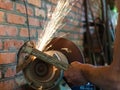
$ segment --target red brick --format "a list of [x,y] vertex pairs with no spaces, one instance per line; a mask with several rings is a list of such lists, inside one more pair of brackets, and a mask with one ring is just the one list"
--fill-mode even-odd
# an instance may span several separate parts
[[16,74],[16,70],[15,67],[9,67],[6,72],[5,75],[5,77],[11,77],[15,75]]
[[35,26],[40,26],[40,21],[38,19],[34,18],[29,18],[29,24]]
[[75,12],[78,12],[78,8],[76,7],[72,7],[71,11],[74,12],[75,15]]
[[44,27],[48,22],[48,20],[41,20],[40,22],[40,26]]
[[0,53],[0,64],[6,64],[15,62],[16,57],[16,53]]
[[28,4],[29,3],[38,7],[41,7],[41,0],[28,0]]
[[46,15],[45,16],[45,11],[41,9],[35,8],[35,15],[38,16],[45,17]]
[[64,18],[63,20],[63,24],[68,23],[69,23],[70,20],[68,18]]
[[4,43],[4,50],[14,49],[18,49],[23,45],[24,41],[20,40],[16,40],[12,39],[14,40],[5,40]]
[[17,36],[18,35],[18,31],[16,27],[7,27],[10,29],[7,29],[7,35],[10,36]]
[[80,40],[83,40],[84,38],[83,33],[81,34],[80,32],[79,36]]
[[[74,13],[70,13],[69,16],[73,18],[66,18],[63,20],[63,24],[64,23],[70,24],[70,28],[72,26],[74,27],[69,30],[73,30],[72,29],[78,27],[80,23],[79,24],[79,19],[78,18]],[[76,29],[74,29],[74,30],[75,30]]]
[[80,0],[79,1],[75,3],[75,7],[76,5],[79,9],[82,8],[83,4],[82,6],[82,3],[79,3],[84,1]]
[[48,14],[47,12],[47,18],[50,19],[51,18],[54,11],[56,7],[56,5],[52,5],[52,7],[50,4],[46,4]]
[[40,29],[37,30],[38,38],[40,36],[43,31]]
[[6,32],[6,28],[7,30],[6,26],[0,25],[0,35],[3,36],[7,35]]
[[2,74],[0,70],[0,79],[2,76]]
[[71,26],[67,25],[66,24],[63,28],[63,29],[68,31],[72,31],[72,30]]
[[3,22],[4,20],[4,12],[0,11],[0,22]]
[[79,39],[80,35],[79,37],[79,32],[74,34],[73,32],[73,38],[75,39]]
[[79,31],[80,33],[80,28],[76,26],[75,26],[71,29],[73,29],[73,31],[78,33]]
[[13,10],[13,2],[12,2],[9,0],[0,0],[0,8],[8,10]]
[[[28,29],[26,28],[21,28],[20,31],[20,36],[23,37],[29,37]],[[36,37],[36,30],[34,29],[30,29],[30,37]]]
[[69,30],[71,32],[72,30],[73,33],[80,32],[80,28],[76,26],[71,26],[73,25],[69,26],[71,25],[66,25],[62,28],[69,33]]
[[[16,9],[18,12],[26,14],[26,10],[24,5],[20,4],[17,4],[16,7]],[[27,6],[28,15],[29,15],[33,16],[33,12],[32,8],[31,8]]]
[[36,37],[36,30],[35,29],[31,29],[30,32],[30,36],[32,37]]
[[0,35],[3,36],[17,36],[18,35],[18,31],[16,27],[12,26],[0,25]]
[[4,48],[3,47],[3,44],[1,40],[0,41],[0,49]]
[[15,88],[16,86],[17,88],[17,85],[15,81],[16,80],[10,80],[6,81],[0,82],[0,90],[14,90]]
[[15,49],[14,42],[14,40],[5,40],[4,43],[4,50]]
[[[83,4],[83,0],[77,0],[78,3]],[[82,5],[81,4],[81,6],[82,6]]]
[[24,41],[22,40],[15,40],[14,45],[16,48],[17,49],[19,49],[24,43]]
[[53,12],[55,10],[56,6],[55,5],[47,4],[46,2],[46,7],[48,12]]
[[28,33],[28,29],[26,28],[21,28],[20,31],[20,36],[23,37],[29,37]]
[[7,14],[7,20],[9,23],[16,24],[25,24],[26,20],[26,18],[25,17],[13,14]]

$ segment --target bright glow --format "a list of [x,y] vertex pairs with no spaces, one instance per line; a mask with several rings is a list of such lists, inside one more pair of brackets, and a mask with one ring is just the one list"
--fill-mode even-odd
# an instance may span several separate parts
[[56,7],[54,12],[53,12],[51,17],[50,20],[51,21],[47,21],[49,22],[44,26],[44,29],[42,35],[41,33],[38,39],[37,45],[37,49],[41,51],[43,51],[44,48],[49,42],[53,37],[53,36],[56,32],[58,29],[59,28],[60,29],[65,25],[62,23],[65,17],[70,11],[73,5],[73,3],[72,5],[73,0],[59,0],[59,1]]

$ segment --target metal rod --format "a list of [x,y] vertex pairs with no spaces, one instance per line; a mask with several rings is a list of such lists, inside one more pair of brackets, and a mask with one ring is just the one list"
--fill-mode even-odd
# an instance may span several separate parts
[[22,52],[27,53],[36,57],[45,62],[53,65],[63,70],[67,70],[67,69],[69,66],[69,64],[65,63],[60,61],[56,58],[46,54],[34,48],[28,46],[24,46],[22,49]]

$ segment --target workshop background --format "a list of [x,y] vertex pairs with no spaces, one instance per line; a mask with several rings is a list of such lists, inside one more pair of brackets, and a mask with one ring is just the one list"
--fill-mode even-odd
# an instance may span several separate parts
[[[39,35],[42,31],[45,23],[49,20],[52,13],[53,12],[58,1],[59,0],[0,0],[0,90],[24,90],[29,87],[24,87],[24,82],[21,78],[22,74],[20,73],[16,73],[17,55],[18,51],[23,44],[30,39],[35,42],[37,41]],[[84,49],[83,45],[84,43],[84,33],[86,30],[85,12],[85,8],[83,2],[85,0],[76,0],[76,2],[69,14],[66,16],[63,23],[65,24],[63,28],[56,33],[56,36],[62,36],[72,41],[83,51]],[[100,0],[90,0],[91,4],[92,13],[94,17],[95,18],[99,18],[101,14],[100,7],[101,9],[101,5]],[[92,22],[92,16],[90,12],[89,12],[88,13],[88,20]],[[92,26],[90,29],[94,29]],[[90,11],[90,7],[89,6],[89,11]],[[26,11],[27,9],[27,13]]]

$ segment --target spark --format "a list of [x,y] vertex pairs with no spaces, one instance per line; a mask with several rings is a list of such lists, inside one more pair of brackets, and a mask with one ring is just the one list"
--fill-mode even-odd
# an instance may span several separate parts
[[57,30],[62,28],[64,25],[63,23],[62,23],[65,17],[70,11],[73,5],[73,0],[59,0],[57,5],[56,6],[56,7],[53,13],[52,14],[51,18],[50,19],[44,27],[43,31],[40,35],[38,39],[37,45],[37,49],[41,51],[43,51],[44,48],[49,42],[53,37],[53,36],[56,32]]

